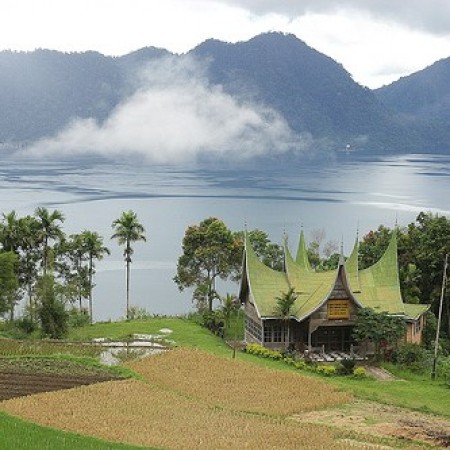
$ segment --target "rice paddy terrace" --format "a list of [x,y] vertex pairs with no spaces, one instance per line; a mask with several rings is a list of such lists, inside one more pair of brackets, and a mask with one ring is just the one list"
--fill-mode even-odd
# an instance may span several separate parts
[[[386,405],[357,398],[353,393],[394,391],[395,386],[406,391],[412,389],[407,382],[390,382],[388,387],[378,380],[352,381],[325,379],[289,369],[275,361],[263,360],[249,354],[239,353],[235,359],[231,359],[231,350],[220,340],[192,322],[178,319],[158,318],[149,321],[101,324],[78,330],[71,338],[86,342],[102,335],[116,341],[137,333],[156,333],[165,327],[171,327],[170,339],[180,347],[152,356],[126,361],[117,371],[91,362],[103,349],[96,347],[71,345],[66,348],[41,342],[15,344],[5,339],[0,363],[0,449],[34,450],[41,448],[97,450],[102,449],[241,449],[400,449],[444,448],[449,445],[450,425],[447,414],[437,407],[434,415],[395,406]],[[448,391],[440,388],[435,393],[440,397],[432,405],[447,404]],[[427,391],[427,396],[415,391],[415,397],[430,398],[434,391]],[[76,355],[69,358],[57,356],[62,353]]]
[[[179,449],[221,449],[238,448],[257,449],[266,448],[301,449],[431,448],[433,444],[422,446],[410,438],[400,441],[362,432],[349,426],[339,427],[335,417],[352,407],[354,400],[351,394],[342,392],[320,379],[302,376],[296,373],[260,367],[244,361],[216,356],[196,349],[179,348],[162,354],[130,362],[126,366],[140,375],[138,379],[113,380],[69,389],[30,395],[0,402],[0,410],[34,423],[109,441],[154,448]],[[322,416],[335,418],[329,421],[317,419],[328,411],[334,411],[334,415]],[[61,366],[53,374],[56,379],[67,369]],[[85,375],[99,378],[106,374],[97,373]]]

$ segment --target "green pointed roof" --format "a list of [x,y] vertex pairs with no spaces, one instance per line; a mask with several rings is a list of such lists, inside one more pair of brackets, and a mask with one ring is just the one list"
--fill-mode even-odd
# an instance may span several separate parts
[[[255,253],[247,236],[245,242],[245,270],[249,286],[258,314],[262,317],[274,317],[276,298],[293,287],[298,296],[293,309],[293,314],[299,321],[307,317],[320,307],[327,299],[333,288],[338,277],[339,269],[322,272],[316,272],[310,267],[303,231],[301,231],[296,260],[291,256],[286,239],[284,244],[285,260],[285,272],[278,272],[266,266],[260,261]],[[397,249],[397,233],[394,231],[387,249],[379,261],[367,269],[359,270],[358,263],[358,239],[356,241],[351,254],[344,265],[340,266],[350,295],[360,306],[372,308],[376,311],[399,315],[412,318],[419,316],[427,309],[427,305],[405,305],[402,300],[398,272]]]
[[409,320],[418,320],[422,314],[424,314],[429,309],[431,305],[423,304],[404,304],[405,311],[406,317]]
[[294,261],[287,246],[285,246],[285,264],[287,277],[290,285],[295,291],[298,296],[293,309],[294,315],[300,320],[308,316],[313,311],[318,308],[330,292],[334,284],[337,274],[337,270],[322,272],[315,272],[310,269],[309,260],[308,264],[304,264],[304,259],[301,265]]
[[356,238],[354,246],[351,254],[345,262],[345,266],[347,278],[348,282],[351,287],[353,292],[357,293],[361,291],[359,279],[359,274],[358,253],[359,247],[358,238]]
[[312,270],[309,262],[307,249],[305,241],[304,234],[303,230],[301,230],[299,243],[297,251],[296,260],[297,265],[298,265],[309,271],[311,271]]
[[355,295],[365,307],[370,307],[376,311],[404,315],[405,311],[404,304],[401,296],[398,270],[397,249],[397,232],[394,230],[388,247],[380,260],[370,267],[366,269],[359,271],[359,279],[361,291]]
[[289,289],[288,281],[285,273],[273,270],[261,262],[253,249],[246,232],[245,245],[245,261],[246,271],[250,292],[253,298],[258,314],[262,317],[270,317],[274,316],[275,302],[275,298],[279,296],[282,292],[287,292]]

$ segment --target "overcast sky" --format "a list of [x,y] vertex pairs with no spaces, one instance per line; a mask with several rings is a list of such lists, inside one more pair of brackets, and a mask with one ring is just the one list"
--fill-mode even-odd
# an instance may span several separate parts
[[108,55],[121,55],[145,46],[161,47],[182,54],[210,37],[232,42],[246,40],[262,32],[281,31],[292,33],[314,48],[330,56],[342,64],[359,83],[373,88],[392,82],[400,77],[421,69],[441,58],[450,57],[450,0],[195,0],[0,0],[0,49],[23,50],[46,48],[68,51],[96,50]]

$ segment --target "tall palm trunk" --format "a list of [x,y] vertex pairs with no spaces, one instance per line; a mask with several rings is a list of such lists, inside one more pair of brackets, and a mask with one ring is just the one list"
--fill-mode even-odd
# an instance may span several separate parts
[[126,263],[126,316],[128,321],[130,318],[130,303],[129,299],[130,285],[130,265],[131,259],[130,254],[131,252],[130,243],[131,242],[127,241]]
[[93,258],[92,254],[90,254],[89,259],[89,269],[88,267],[89,273],[89,282],[88,280],[89,286],[89,316],[90,322],[92,325],[93,319],[93,311],[92,292],[92,288],[93,268]]

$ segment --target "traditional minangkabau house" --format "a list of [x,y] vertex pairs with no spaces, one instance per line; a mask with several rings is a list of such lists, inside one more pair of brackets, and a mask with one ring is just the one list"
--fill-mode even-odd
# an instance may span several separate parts
[[[421,304],[407,304],[403,302],[400,289],[397,255],[397,240],[395,231],[383,256],[372,266],[360,271],[358,267],[358,239],[352,252],[346,261],[342,255],[336,270],[316,272],[311,268],[308,258],[304,235],[302,230],[295,261],[291,255],[286,242],[284,246],[285,260],[285,272],[276,271],[263,264],[258,258],[247,236],[243,261],[243,274],[240,287],[239,299],[245,307],[245,339],[247,343],[257,343],[272,349],[283,349],[289,346],[301,350],[341,351],[346,352],[353,348],[352,328],[358,308],[367,307],[379,312],[384,312],[404,318],[406,325],[405,341],[410,342],[420,342],[424,323],[424,315],[430,306]],[[285,321],[276,314],[276,299],[292,287],[297,295],[289,320]],[[285,342],[288,335],[290,342]]]

